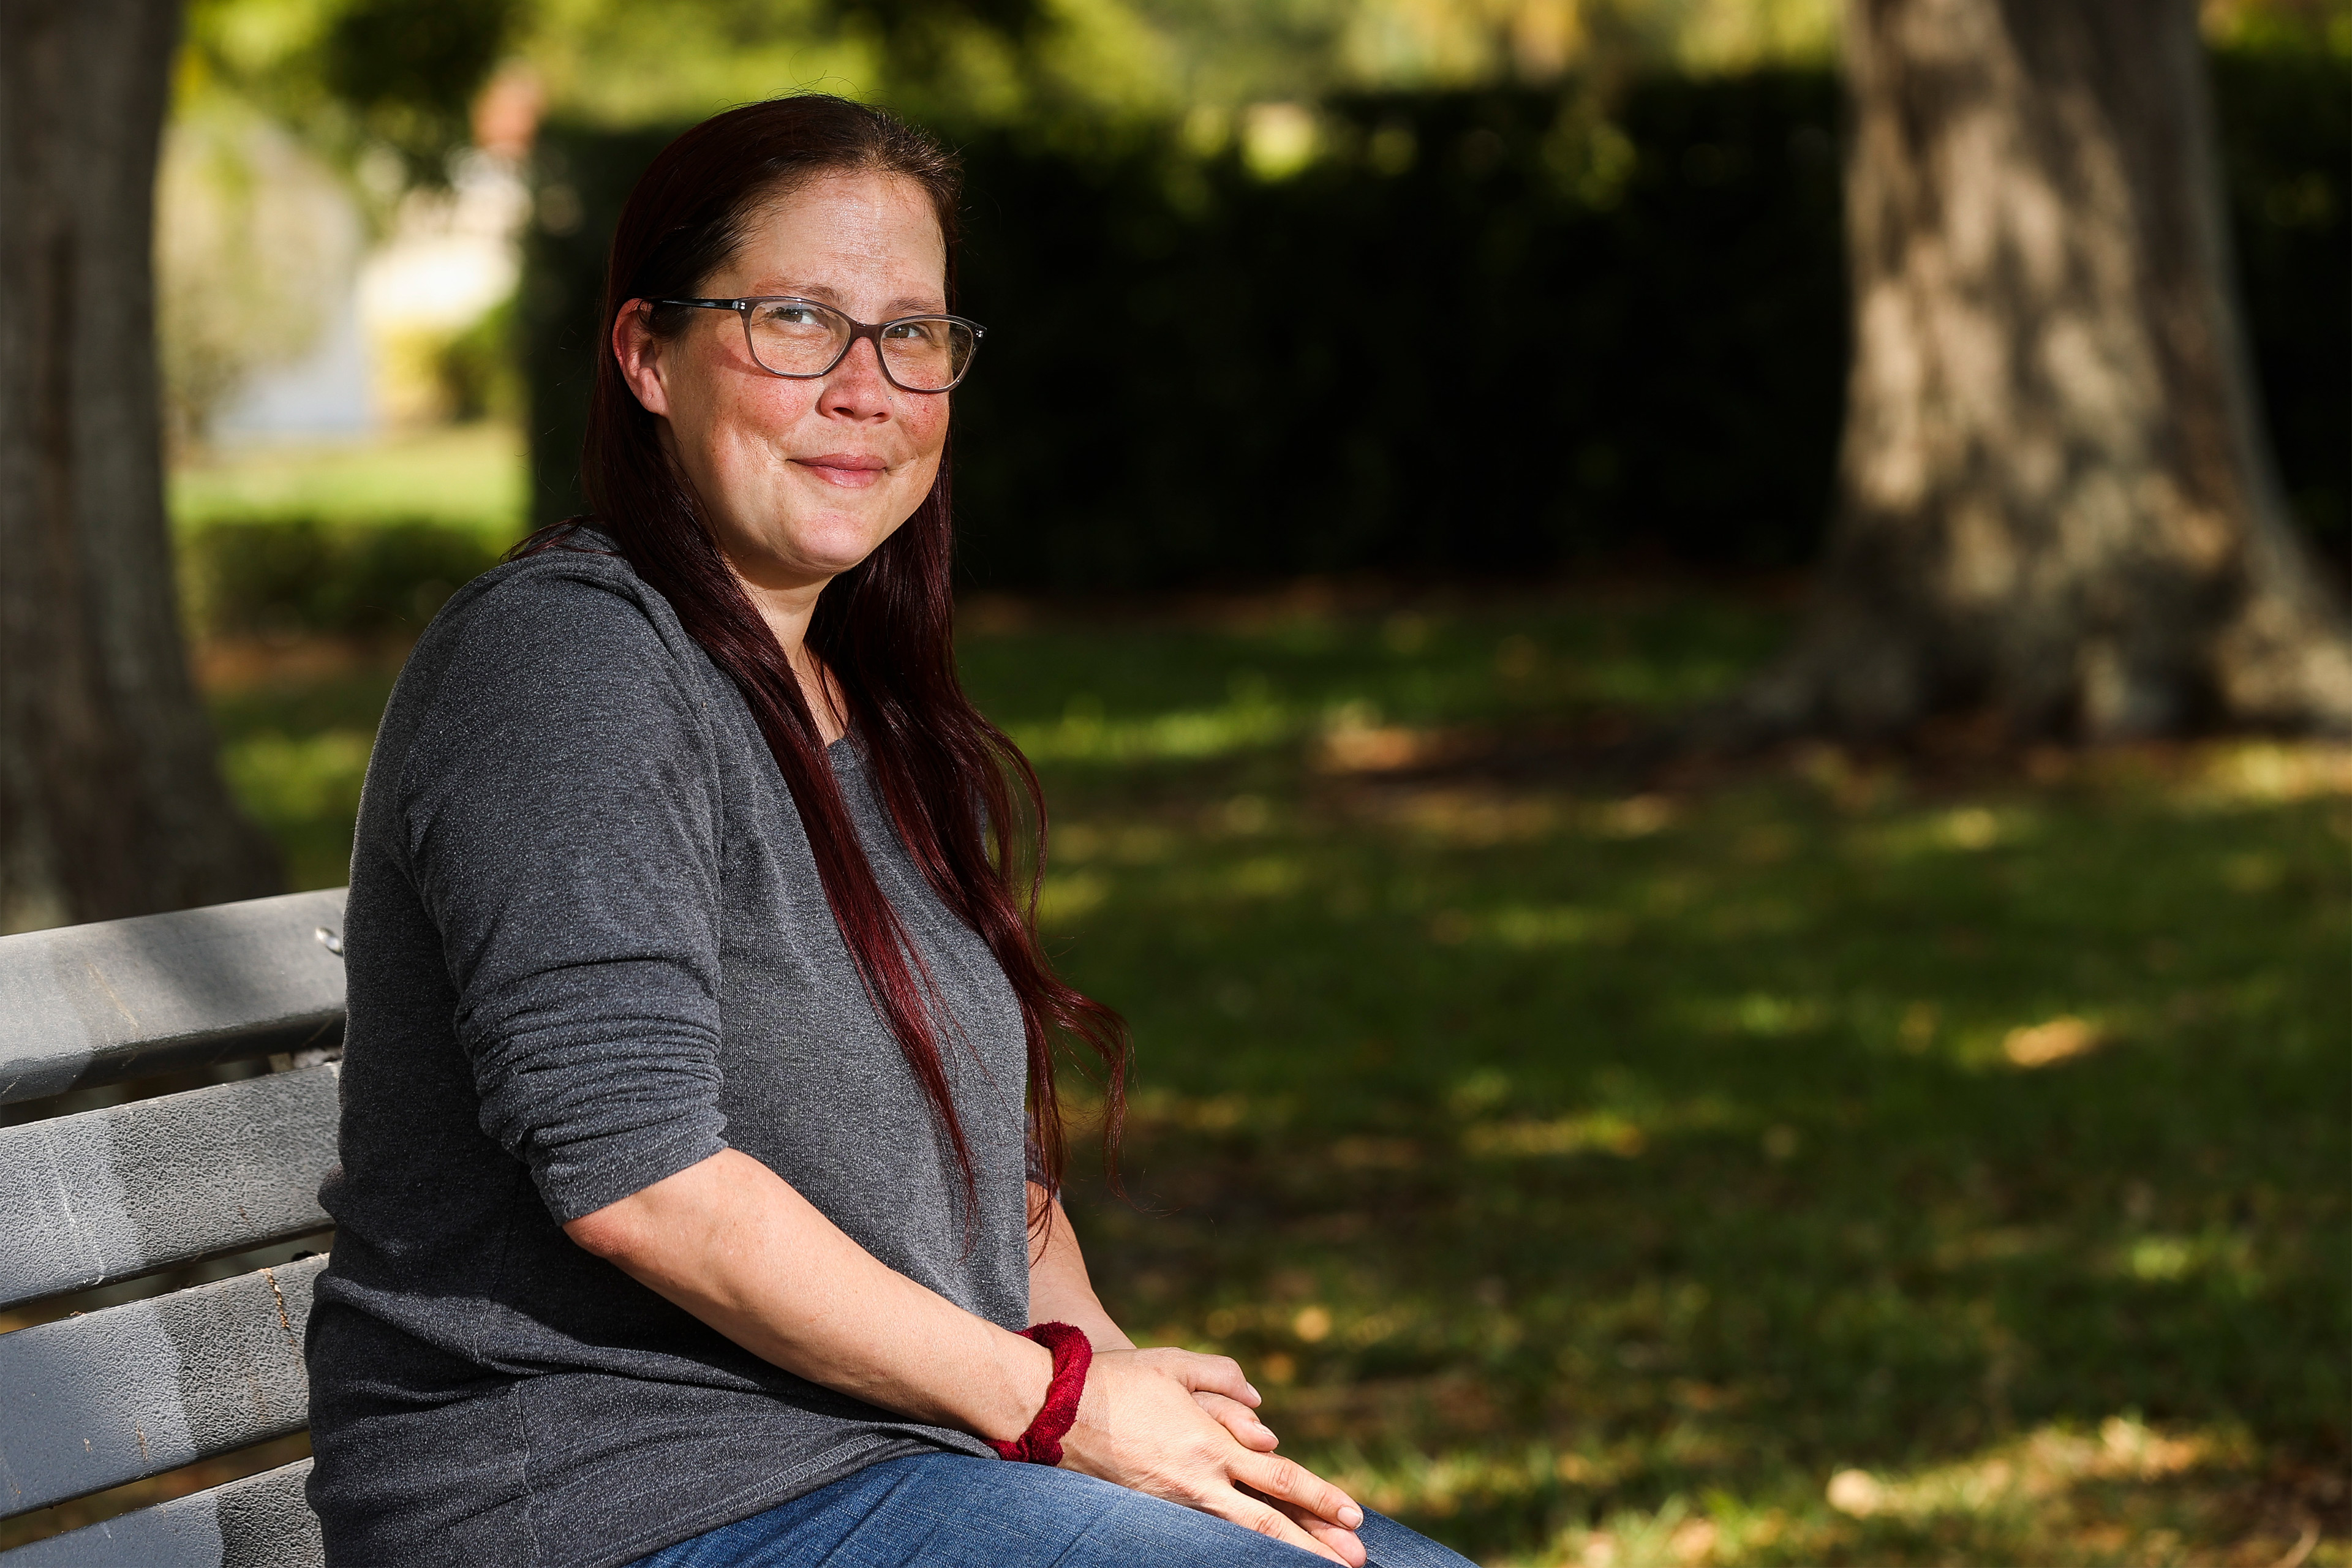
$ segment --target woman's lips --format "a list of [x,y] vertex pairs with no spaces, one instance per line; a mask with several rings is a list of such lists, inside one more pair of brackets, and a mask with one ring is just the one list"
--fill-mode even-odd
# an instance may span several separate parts
[[877,483],[887,470],[883,459],[868,455],[838,453],[792,459],[828,483],[852,489],[866,488]]

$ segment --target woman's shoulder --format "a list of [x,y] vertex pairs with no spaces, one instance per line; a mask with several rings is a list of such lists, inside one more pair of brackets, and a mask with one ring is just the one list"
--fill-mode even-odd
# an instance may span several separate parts
[[661,595],[642,580],[606,539],[586,529],[574,529],[571,535],[499,566],[467,583],[442,607],[412,652],[395,689],[388,720],[439,718],[504,724],[527,715],[537,727],[590,721],[604,727],[660,710],[701,710],[709,701],[711,668]]
[[607,537],[583,526],[567,524],[539,542],[536,548],[474,578],[449,598],[419,641],[419,651],[436,642],[526,643],[532,647],[578,650],[585,644],[615,640],[643,648],[647,639],[674,646],[685,639],[674,614],[662,595],[644,581]]

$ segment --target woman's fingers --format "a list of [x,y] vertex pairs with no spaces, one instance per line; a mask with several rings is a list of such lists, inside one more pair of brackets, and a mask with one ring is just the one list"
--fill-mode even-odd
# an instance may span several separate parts
[[1328,1545],[1277,1507],[1246,1490],[1229,1488],[1218,1495],[1201,1500],[1195,1506],[1267,1537],[1307,1551],[1348,1568],[1363,1568],[1366,1559],[1362,1546],[1349,1534],[1344,1546],[1336,1540]]
[[1272,1452],[1276,1447],[1279,1439],[1250,1408],[1222,1394],[1202,1391],[1192,1394],[1196,1404],[1223,1425],[1235,1440],[1246,1447],[1258,1452]]
[[1345,1492],[1293,1461],[1273,1454],[1246,1452],[1234,1456],[1228,1468],[1235,1480],[1276,1502],[1290,1504],[1351,1531],[1362,1523],[1362,1510]]
[[1065,1466],[1209,1512],[1347,1568],[1364,1568],[1364,1551],[1346,1524],[1362,1516],[1339,1489],[1248,1441],[1236,1426],[1257,1399],[1231,1361],[1176,1352],[1098,1352],[1082,1399],[1076,1424],[1064,1440]]
[[1322,1544],[1328,1551],[1354,1568],[1359,1568],[1365,1559],[1365,1551],[1356,1532],[1318,1517],[1293,1504],[1275,1504],[1277,1508]]

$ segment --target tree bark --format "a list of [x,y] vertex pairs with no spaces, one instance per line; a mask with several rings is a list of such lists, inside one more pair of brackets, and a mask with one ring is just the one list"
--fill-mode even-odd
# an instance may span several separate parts
[[152,270],[154,182],[179,17],[178,0],[0,0],[0,929],[15,930],[147,912],[274,892],[281,881],[275,850],[235,806],[218,771],[214,739],[190,679],[179,621],[163,499]]
[[2293,729],[2352,727],[2352,640],[2287,513],[2264,436],[2238,316],[2195,0],[1847,0],[1845,49],[1853,119],[1845,184],[1854,342],[1837,508],[1811,618],[1793,654],[1747,695],[1745,720],[1768,732],[1897,733],[1938,712],[1995,713],[2012,734],[2116,738],[2228,725]]

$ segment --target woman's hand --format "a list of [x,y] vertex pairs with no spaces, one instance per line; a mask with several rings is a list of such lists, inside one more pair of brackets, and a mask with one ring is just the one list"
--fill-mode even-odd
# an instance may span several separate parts
[[[1260,1453],[1271,1453],[1278,1445],[1279,1438],[1261,1419],[1254,1407],[1258,1399],[1253,1387],[1248,1393],[1249,1402],[1203,1389],[1193,1392],[1194,1403],[1224,1426],[1234,1437],[1244,1447]],[[1277,1502],[1276,1507],[1336,1551],[1340,1548],[1336,1537],[1351,1532],[1291,1504]]]
[[1196,1404],[1228,1430],[1237,1442],[1257,1452],[1271,1452],[1279,1445],[1277,1436],[1263,1421],[1253,1407],[1256,1401],[1254,1389],[1248,1402],[1216,1392],[1197,1389],[1193,1395]]
[[[1064,1438],[1066,1466],[1221,1515],[1346,1564],[1361,1564],[1365,1554],[1349,1521],[1360,1522],[1361,1514],[1344,1495],[1288,1461],[1270,1458],[1278,1438],[1255,1414],[1261,1398],[1232,1360],[1174,1351],[1139,1352],[1101,1305],[1092,1287],[1078,1241],[1063,1206],[1034,1182],[1028,1188],[1032,1232],[1040,1237],[1031,1258],[1030,1296],[1033,1319],[1072,1323],[1087,1333],[1096,1355],[1076,1430]],[[1104,1399],[1149,1412],[1160,1424],[1152,1433],[1119,1428],[1120,1443],[1107,1444],[1086,1425],[1103,1421]],[[1179,1476],[1153,1459],[1148,1446],[1161,1437],[1193,1446],[1192,1456],[1208,1458]],[[1216,1424],[1206,1426],[1167,1398],[1165,1387],[1144,1387],[1145,1398],[1125,1381],[1147,1373],[1190,1393],[1194,1408]],[[1280,1485],[1308,1488],[1310,1502],[1290,1500]],[[1122,1389],[1117,1396],[1101,1393],[1097,1384]],[[1123,1372],[1113,1365],[1122,1357],[1129,1363]]]
[[[1366,1553],[1353,1531],[1364,1516],[1347,1494],[1295,1463],[1243,1440],[1195,1396],[1218,1395],[1244,1409],[1258,1399],[1233,1360],[1173,1350],[1097,1352],[1072,1431],[1063,1438],[1065,1467],[1216,1515],[1350,1568],[1362,1568]],[[1272,1435],[1252,1417],[1250,1423],[1272,1444]]]

